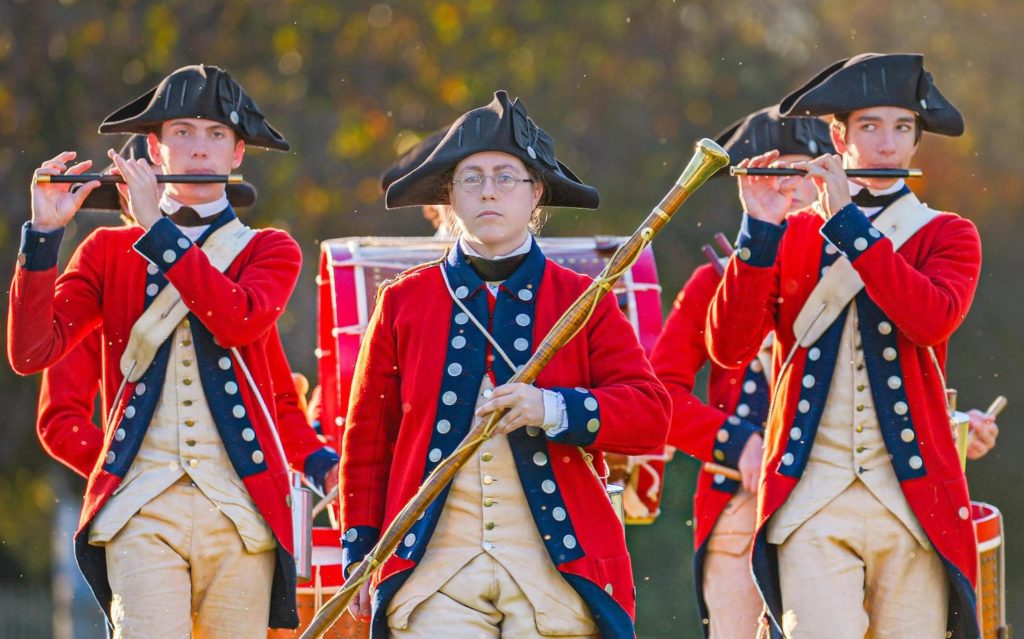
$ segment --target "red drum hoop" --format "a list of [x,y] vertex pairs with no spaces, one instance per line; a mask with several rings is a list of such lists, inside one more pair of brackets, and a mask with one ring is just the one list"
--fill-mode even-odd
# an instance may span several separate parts
[[1010,634],[1006,621],[1005,586],[1005,553],[1003,521],[1000,511],[992,505],[980,502],[971,502],[972,520],[976,533],[978,554],[977,612],[983,639],[1007,639]]

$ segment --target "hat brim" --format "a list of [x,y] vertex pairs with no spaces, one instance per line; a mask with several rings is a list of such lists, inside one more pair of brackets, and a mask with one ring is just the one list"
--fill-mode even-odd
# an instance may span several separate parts
[[599,206],[599,195],[596,189],[583,183],[555,157],[553,139],[531,120],[521,102],[510,100],[507,92],[498,90],[490,104],[469,111],[456,120],[424,161],[388,186],[385,197],[386,206],[390,209],[411,206],[450,205],[450,181],[455,167],[466,158],[484,152],[501,152],[517,158],[542,178],[545,186],[540,202],[541,206],[595,209]]
[[[394,182],[387,189],[385,199],[387,209],[393,209],[413,206],[436,205],[450,205],[449,173],[464,158],[460,158],[455,161],[440,165],[427,161]],[[593,187],[568,178],[575,175],[559,160],[558,164],[565,177],[554,172],[542,172],[545,185],[545,189],[540,202],[540,206],[590,209],[599,208],[600,198],[598,191]],[[464,157],[483,152],[487,150],[477,150]],[[529,166],[528,158],[520,157]],[[505,148],[501,152],[509,152]]]
[[[780,104],[780,112],[785,116],[824,116],[882,106],[891,106],[908,109],[918,116],[922,130],[942,135],[959,136],[964,132],[964,121],[961,113],[939,90],[923,67],[923,55],[914,53],[898,54],[877,54],[869,53],[838,61],[818,74],[804,85],[784,98]],[[882,86],[886,88],[885,71],[889,70],[888,89],[870,90],[866,70],[878,68]],[[927,93],[927,99],[919,99],[922,90]],[[895,69],[897,78],[903,75],[901,80],[893,79]],[[905,90],[895,90],[894,85]]]

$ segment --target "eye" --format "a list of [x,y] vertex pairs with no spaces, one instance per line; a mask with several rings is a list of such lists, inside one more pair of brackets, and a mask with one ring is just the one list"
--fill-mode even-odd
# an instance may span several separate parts
[[466,186],[478,186],[482,184],[483,180],[483,176],[477,173],[465,173],[460,179],[461,183]]
[[912,129],[911,125],[904,123],[897,125],[897,130],[901,131],[902,132],[907,132],[912,131]]
[[519,179],[514,174],[507,172],[503,172],[496,175],[494,179],[497,186],[506,188],[515,186]]
[[873,131],[877,128],[875,124],[873,123],[866,123],[861,126],[861,130],[866,131]]

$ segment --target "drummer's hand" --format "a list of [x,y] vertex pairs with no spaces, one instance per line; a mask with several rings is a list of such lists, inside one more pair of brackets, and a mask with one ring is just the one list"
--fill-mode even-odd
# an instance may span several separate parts
[[813,160],[793,163],[792,167],[806,170],[808,175],[813,181],[818,191],[818,201],[826,219],[830,218],[852,201],[849,190],[849,182],[842,164],[841,156],[837,154],[825,154]]
[[337,488],[339,481],[339,466],[336,462],[327,472],[323,481],[323,489],[324,495],[328,495],[333,489]]
[[[774,176],[742,176],[738,178],[740,199],[745,213],[753,218],[778,225],[782,224],[792,204],[792,189],[784,188],[784,179]],[[776,149],[767,153],[741,161],[738,167],[765,168],[771,167],[786,168],[789,163],[777,160],[779,153]]]
[[369,581],[365,581],[360,587],[357,593],[351,600],[348,606],[348,610],[353,617],[359,621],[366,622],[370,620],[371,612],[370,587]]
[[738,462],[738,469],[742,477],[742,484],[744,489],[751,493],[756,494],[761,471],[763,456],[763,437],[759,434],[753,434],[747,439]]
[[111,148],[107,154],[115,164],[118,171],[125,179],[125,184],[119,184],[118,188],[120,192],[127,200],[130,212],[140,226],[147,230],[153,226],[162,216],[159,207],[160,188],[157,182],[155,173],[149,162],[143,158],[133,160],[125,159]]
[[493,434],[507,434],[519,428],[526,426],[541,426],[544,421],[544,403],[542,390],[531,385],[520,383],[510,383],[496,387],[488,401],[479,407],[475,415],[481,418],[493,412],[508,408],[508,412],[498,421]]
[[[84,184],[70,184],[36,183],[34,179],[31,186],[32,229],[37,231],[46,232],[64,227],[81,207],[89,193],[100,185],[99,181],[91,181]],[[45,162],[34,172],[35,176],[42,175],[81,174],[88,170],[93,163],[89,160],[83,161],[68,168],[67,164],[78,155],[73,151],[66,151]]]
[[976,460],[984,456],[995,446],[999,431],[995,418],[986,414],[979,410],[975,409],[968,412],[969,418],[969,443],[967,453],[967,457],[972,460]]

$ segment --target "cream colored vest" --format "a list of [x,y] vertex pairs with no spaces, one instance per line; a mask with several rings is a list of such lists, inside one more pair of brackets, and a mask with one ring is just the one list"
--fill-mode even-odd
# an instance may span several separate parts
[[[520,481],[507,437],[500,435],[487,440],[455,476],[444,508],[423,557],[408,579],[396,593],[387,610],[390,625],[402,628],[418,604],[437,591],[480,553],[489,553],[509,572],[535,610],[537,630],[544,635],[589,635],[597,632],[586,604],[556,569],[537,530]],[[477,401],[478,406],[490,395],[491,381],[485,375]]]
[[179,323],[172,336],[172,346],[161,395],[139,451],[121,484],[94,519],[90,529],[89,543],[100,546],[111,540],[140,509],[185,475],[234,523],[248,552],[257,553],[273,549],[276,543],[271,531],[255,506],[245,486],[231,464],[210,411],[201,383],[189,321],[187,317]]
[[782,544],[792,532],[840,494],[855,481],[862,481],[879,501],[902,522],[923,547],[930,548],[928,540],[903,494],[893,468],[882,436],[873,401],[858,325],[856,305],[853,301],[846,315],[835,368],[829,392],[807,465],[799,481],[783,505],[768,521],[767,538],[769,543]]

